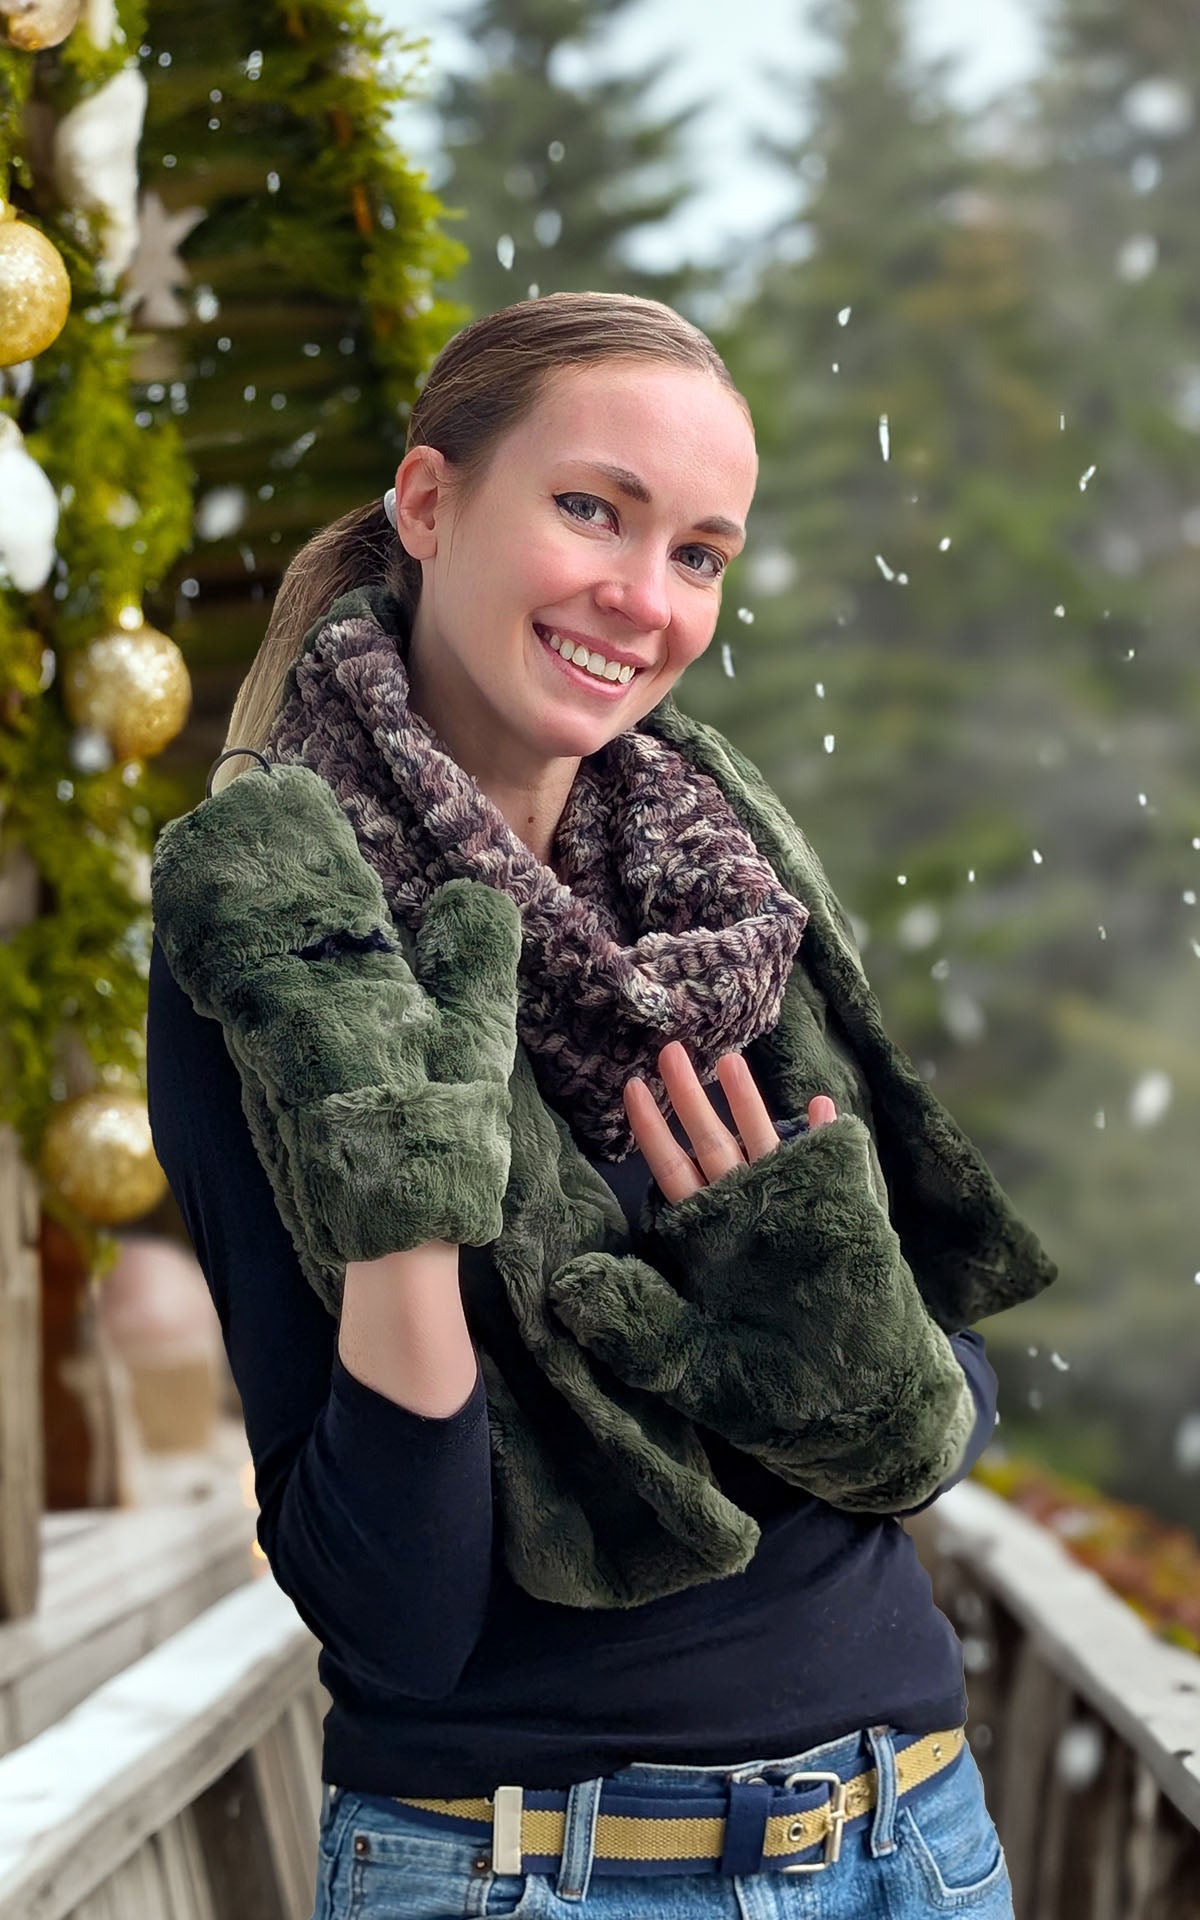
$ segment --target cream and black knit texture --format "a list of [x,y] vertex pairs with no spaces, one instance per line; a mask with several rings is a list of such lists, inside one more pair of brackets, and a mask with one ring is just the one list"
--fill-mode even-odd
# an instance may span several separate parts
[[780,885],[716,784],[655,736],[629,729],[580,766],[555,835],[552,868],[542,863],[512,830],[498,809],[411,706],[400,638],[365,610],[321,624],[292,673],[267,746],[269,759],[308,766],[328,784],[352,822],[363,854],[377,870],[391,912],[415,932],[436,886],[456,876],[480,879],[516,899],[524,925],[517,1026],[544,1095],[570,1116],[575,1133],[600,1157],[619,1162],[635,1145],[621,1096],[625,1082],[637,1073],[667,1105],[656,1055],[672,1038],[684,1043],[702,1084],[712,1081],[720,1055],[744,1047],[774,1026],[808,911]]

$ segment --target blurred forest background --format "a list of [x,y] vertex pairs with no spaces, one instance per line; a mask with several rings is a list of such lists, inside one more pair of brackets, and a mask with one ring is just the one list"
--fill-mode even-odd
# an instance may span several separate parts
[[[1042,73],[977,116],[956,104],[945,65],[916,59],[901,0],[796,0],[816,63],[778,47],[779,109],[795,128],[766,147],[792,208],[765,232],[752,205],[728,260],[649,270],[635,244],[694,191],[684,137],[690,112],[652,109],[653,67],[612,74],[596,49],[631,0],[481,0],[453,11],[476,56],[470,75],[430,73],[415,42],[347,5],[193,6],[150,0],[141,59],[150,83],[141,182],[159,200],[162,257],[183,262],[137,364],[145,420],[175,419],[196,479],[196,541],[146,606],[185,650],[195,692],[191,724],[159,762],[162,817],[197,802],[284,563],[312,530],[390,483],[415,382],[442,340],[473,315],[559,288],[627,289],[661,297],[708,328],[755,412],[763,467],[746,553],[732,570],[716,640],[678,695],[757,761],[813,842],[854,921],[889,1027],[982,1149],[1061,1267],[1050,1294],[985,1326],[1002,1385],[999,1443],[1200,1529],[1200,464],[1200,43],[1191,9],[1167,0],[1044,0]],[[418,98],[437,113],[441,156],[432,218],[428,177],[405,164],[406,113]],[[397,164],[385,180],[354,177],[365,130],[397,142]],[[409,298],[401,329],[380,317],[418,253],[435,289]]]

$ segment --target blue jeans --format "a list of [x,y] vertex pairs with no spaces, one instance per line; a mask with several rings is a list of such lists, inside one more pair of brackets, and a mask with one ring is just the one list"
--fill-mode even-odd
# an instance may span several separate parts
[[839,1920],[913,1920],[933,1914],[973,1915],[978,1920],[1013,1920],[1012,1890],[1000,1842],[984,1802],[982,1782],[969,1745],[949,1767],[898,1800],[895,1793],[895,1758],[890,1729],[878,1727],[790,1757],[709,1768],[635,1763],[609,1776],[647,1792],[658,1784],[675,1793],[712,1784],[713,1776],[748,1775],[767,1769],[857,1771],[873,1762],[879,1771],[880,1794],[874,1811],[845,1830],[840,1861],[821,1873],[792,1875],[771,1869],[740,1877],[710,1873],[652,1876],[611,1876],[591,1872],[596,1782],[577,1788],[568,1809],[562,1866],[553,1874],[496,1875],[489,1869],[490,1835],[470,1837],[422,1824],[405,1808],[383,1797],[326,1786],[321,1816],[315,1920],[458,1920],[511,1916],[516,1920]]

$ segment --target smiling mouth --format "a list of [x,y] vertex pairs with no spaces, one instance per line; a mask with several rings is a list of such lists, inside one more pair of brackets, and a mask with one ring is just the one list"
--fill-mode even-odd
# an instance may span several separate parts
[[534,633],[546,650],[555,655],[562,670],[586,682],[597,691],[614,695],[623,692],[644,669],[619,665],[616,661],[607,663],[619,667],[616,674],[596,671],[580,663],[581,658],[604,660],[605,656],[597,649],[594,655],[587,649],[563,639],[558,646],[553,643],[559,638],[556,631],[536,622],[532,622]]

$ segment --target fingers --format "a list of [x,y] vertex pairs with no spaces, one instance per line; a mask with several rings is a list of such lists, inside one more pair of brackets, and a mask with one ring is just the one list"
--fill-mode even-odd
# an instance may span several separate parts
[[[682,1043],[672,1042],[660,1053],[659,1062],[673,1104],[693,1144],[698,1161],[710,1181],[737,1163],[756,1161],[779,1146],[779,1135],[747,1060],[739,1053],[729,1052],[717,1060],[717,1076],[728,1101],[737,1131],[733,1135],[720,1121]],[[817,1096],[809,1105],[810,1125],[821,1125],[836,1117],[836,1108],[829,1096]]]
[[[661,1050],[658,1062],[671,1103],[686,1132],[705,1180],[710,1183],[745,1159],[739,1139],[722,1122],[700,1081],[685,1046],[674,1040]],[[777,1140],[772,1127],[772,1139]]]
[[733,1167],[758,1158],[778,1144],[778,1136],[746,1062],[733,1054],[721,1057],[717,1071],[739,1130],[734,1134],[721,1122],[683,1044],[673,1041],[660,1051],[658,1062],[671,1103],[694,1150],[694,1160],[678,1142],[644,1082],[632,1079],[624,1089],[626,1111],[637,1143],[665,1199],[673,1203],[689,1196]]
[[[758,1160],[779,1146],[779,1135],[745,1058],[730,1051],[717,1061],[717,1073],[737,1129],[734,1134],[721,1122],[683,1044],[673,1041],[662,1049],[657,1059],[671,1103],[692,1145],[694,1160],[679,1143],[643,1080],[631,1079],[624,1089],[625,1108],[636,1141],[666,1201],[674,1203],[687,1197],[737,1165]],[[807,1104],[810,1128],[830,1123],[838,1114],[832,1098],[819,1094]]]
[[623,1095],[626,1113],[637,1145],[644,1156],[650,1172],[668,1202],[675,1203],[698,1191],[705,1183],[689,1156],[675,1138],[646,1084],[639,1079],[632,1079],[624,1086]]
[[779,1136],[745,1057],[730,1052],[717,1061],[717,1074],[735,1120],[746,1159],[752,1163],[778,1147]]

